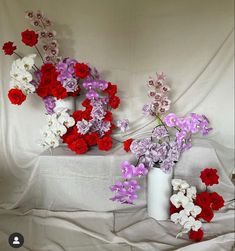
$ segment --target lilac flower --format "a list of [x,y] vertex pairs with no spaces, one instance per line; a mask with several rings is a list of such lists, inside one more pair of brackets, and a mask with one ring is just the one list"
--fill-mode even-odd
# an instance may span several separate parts
[[111,124],[109,121],[104,121],[96,119],[93,119],[90,121],[92,125],[91,127],[91,131],[93,132],[97,132],[101,135],[99,136],[103,136],[105,133],[106,132],[110,130]]
[[172,113],[168,114],[164,119],[164,123],[165,122],[167,126],[172,127],[176,126],[177,123],[179,119],[176,114]]
[[150,115],[151,106],[149,104],[145,104],[142,109],[144,116],[146,116]]
[[78,132],[84,135],[85,134],[89,131],[92,125],[89,121],[83,119],[82,121],[78,121],[76,125],[78,129]]
[[151,138],[146,138],[144,139],[138,140],[134,140],[131,145],[130,148],[131,152],[136,155],[137,159],[138,158],[141,156],[148,154],[150,149],[153,144],[151,140]]
[[134,173],[134,175],[137,176],[141,177],[142,176],[146,176],[148,172],[148,170],[143,163],[141,163],[135,168]]
[[56,106],[56,101],[54,97],[50,96],[49,96],[47,97],[46,97],[43,99],[45,106],[46,109],[48,114],[50,115],[54,113],[54,109]]
[[124,161],[121,166],[122,174],[122,178],[129,179],[133,176],[134,168],[136,168],[127,161]]
[[191,140],[192,142],[191,136],[191,132],[183,131],[183,130],[181,131],[176,133],[176,140],[178,145],[181,149],[183,151],[190,149],[192,147]]
[[63,85],[64,88],[65,86],[66,91],[69,92],[75,92],[77,90],[78,86],[77,80],[74,78],[69,78],[65,80],[62,85]]
[[93,108],[91,112],[91,115],[93,119],[95,119],[102,120],[105,116],[106,112],[103,107],[94,107],[93,105]]
[[167,173],[171,172],[174,165],[175,165],[174,161],[173,163],[170,159],[166,159],[160,164],[160,168],[163,172]]
[[159,126],[155,127],[155,128],[152,133],[152,137],[158,139],[158,140],[163,138],[169,136],[168,132],[164,126]]
[[156,162],[160,160],[164,160],[166,158],[168,151],[168,144],[165,142],[160,143],[162,144],[154,144],[152,148],[151,149],[151,156],[154,162]]
[[178,161],[180,157],[181,151],[176,141],[173,141],[169,142],[169,148],[168,153],[167,155],[170,160],[174,162],[178,162]]
[[126,132],[129,128],[129,120],[127,119],[121,119],[123,120],[118,120],[117,123],[117,127],[121,129],[120,130],[123,132]]

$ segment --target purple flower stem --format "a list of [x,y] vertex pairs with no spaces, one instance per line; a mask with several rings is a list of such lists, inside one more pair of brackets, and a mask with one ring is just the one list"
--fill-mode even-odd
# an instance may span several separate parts
[[41,54],[37,46],[35,44],[35,47],[38,53],[41,58],[42,62],[45,63]]

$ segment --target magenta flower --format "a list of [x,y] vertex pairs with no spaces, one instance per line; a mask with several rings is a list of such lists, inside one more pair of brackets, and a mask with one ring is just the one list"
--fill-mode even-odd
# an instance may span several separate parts
[[135,167],[128,162],[129,161],[124,161],[121,166],[122,173],[122,177],[126,179],[129,179],[133,176],[134,170]]
[[135,168],[134,173],[134,175],[137,176],[141,177],[142,176],[146,176],[148,172],[148,170],[143,163],[141,163]]
[[176,125],[179,120],[179,119],[176,114],[172,113],[168,114],[164,119],[164,123],[165,122],[167,126],[172,127],[176,126]]

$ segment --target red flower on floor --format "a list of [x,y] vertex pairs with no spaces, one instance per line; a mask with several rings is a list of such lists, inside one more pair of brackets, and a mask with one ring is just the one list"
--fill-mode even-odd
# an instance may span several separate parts
[[208,168],[204,169],[201,173],[200,177],[203,183],[205,183],[206,186],[211,186],[215,184],[218,184],[219,176],[217,174],[217,170],[212,168]]
[[24,44],[31,47],[37,44],[38,42],[38,34],[34,33],[36,32],[32,30],[28,30],[29,29],[25,30],[25,31],[21,33],[22,41]]
[[217,211],[218,210],[222,207],[224,206],[224,202],[223,197],[218,194],[219,193],[213,192],[211,194],[210,192],[211,205],[212,209]]
[[15,105],[20,105],[25,101],[26,97],[26,96],[20,89],[14,88],[15,89],[10,89],[8,93],[8,97],[11,103]]
[[131,138],[129,139],[127,139],[127,140],[123,142],[123,147],[126,152],[129,152],[130,150],[130,146],[133,141],[133,139]]
[[86,78],[89,74],[90,72],[90,68],[88,67],[89,66],[83,63],[76,63],[75,68],[75,72],[76,76],[82,79]]
[[209,206],[207,207],[209,207],[211,202],[211,198],[209,193],[205,191],[206,192],[202,192],[196,195],[196,197],[195,204],[201,207]]
[[112,138],[109,136],[104,136],[103,138],[99,139],[98,138],[97,144],[98,142],[98,147],[100,150],[107,151],[111,149],[112,147]]
[[113,85],[112,83],[108,82],[108,87],[103,91],[106,93],[110,96],[114,96],[117,92],[117,85]]
[[70,149],[78,154],[83,154],[88,151],[88,147],[84,139],[80,138],[74,141],[70,144],[68,144],[68,146]]
[[199,219],[201,218],[208,222],[210,222],[214,216],[214,214],[210,206],[205,206],[201,208],[203,209],[202,210],[201,213],[196,217]]
[[4,50],[5,55],[12,55],[16,49],[17,47],[12,44],[14,43],[10,41],[5,43],[4,44],[2,48],[3,52]]
[[203,236],[204,233],[203,233],[202,229],[197,230],[199,231],[195,231],[191,230],[189,233],[189,238],[194,241],[198,242],[202,240]]
[[118,108],[118,107],[120,103],[120,98],[117,96],[111,96],[109,101],[109,105],[114,109]]

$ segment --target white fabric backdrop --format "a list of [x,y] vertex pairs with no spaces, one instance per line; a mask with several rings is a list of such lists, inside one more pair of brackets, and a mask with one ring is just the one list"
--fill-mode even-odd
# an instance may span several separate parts
[[[32,51],[20,44],[20,32],[29,27],[24,17],[24,11],[41,9],[54,23],[60,42],[62,56],[68,56],[93,64],[101,71],[103,78],[118,84],[123,106],[115,113],[117,118],[128,118],[131,122],[131,130],[124,136],[117,134],[117,138],[137,137],[150,130],[154,123],[141,116],[142,105],[148,100],[145,81],[157,71],[164,71],[167,75],[171,86],[175,112],[182,115],[192,111],[206,114],[210,119],[214,130],[207,140],[197,139],[195,148],[185,155],[175,171],[176,176],[185,175],[187,179],[193,180],[190,173],[197,174],[199,169],[212,164],[218,168],[223,177],[219,190],[227,200],[233,199],[233,185],[229,180],[233,167],[234,129],[234,11],[233,0],[165,0],[122,0],[118,1],[112,0],[68,0],[33,1],[25,0],[0,0],[0,43],[7,41],[15,41],[20,51],[27,53]],[[185,240],[181,242],[171,237],[177,232],[169,232],[173,225],[167,221],[163,232],[168,234],[164,245],[159,242],[160,236],[154,234],[162,230],[156,222],[146,218],[145,209],[138,211],[146,205],[145,192],[134,208],[137,212],[134,223],[126,220],[118,222],[122,218],[128,218],[128,214],[117,213],[115,218],[109,211],[115,209],[125,209],[108,201],[109,196],[108,187],[118,176],[118,163],[124,159],[133,157],[124,154],[118,145],[105,158],[97,152],[89,153],[104,160],[92,170],[92,166],[84,170],[93,157],[60,157],[62,150],[56,151],[53,158],[47,156],[37,144],[39,137],[39,129],[45,124],[44,106],[38,97],[32,96],[20,107],[11,106],[7,98],[10,65],[13,59],[0,53],[0,144],[0,207],[4,209],[20,208],[24,213],[26,209],[37,208],[50,210],[73,211],[83,210],[104,211],[100,213],[88,212],[81,216],[85,219],[91,218],[99,224],[103,223],[109,226],[104,233],[98,229],[93,229],[93,238],[84,237],[86,225],[77,229],[81,214],[65,213],[61,216],[48,211],[31,211],[23,217],[15,217],[23,212],[15,212],[1,211],[0,246],[7,250],[5,238],[14,228],[15,220],[19,219],[20,230],[32,239],[27,223],[32,218],[34,230],[41,234],[41,225],[47,230],[47,234],[41,235],[30,242],[26,242],[26,248],[37,250],[94,250],[94,246],[100,246],[100,250],[131,250],[132,242],[137,243],[132,250],[171,250],[190,244]],[[232,246],[230,232],[235,228],[231,224],[226,228],[217,227],[214,233],[210,227],[207,238],[211,238],[219,235],[224,236],[224,250],[228,250]],[[48,232],[53,231],[63,236],[67,230],[84,233],[78,238],[84,244],[80,245],[73,240],[69,244],[62,240],[59,245]],[[110,237],[110,230],[115,232],[126,229],[126,240]],[[225,219],[232,219],[231,211],[227,210],[225,217],[218,215],[218,226],[225,224]],[[41,218],[52,217],[54,221],[48,225]],[[123,227],[111,229],[113,219]],[[60,216],[68,226],[60,229]],[[73,217],[77,219],[73,226],[68,224]],[[148,230],[152,238],[146,236],[146,230],[141,231],[142,227]],[[202,246],[196,245],[195,249],[207,250]],[[102,242],[111,243],[104,247]],[[222,240],[217,239],[214,246]],[[94,184],[97,190],[94,194]]]

